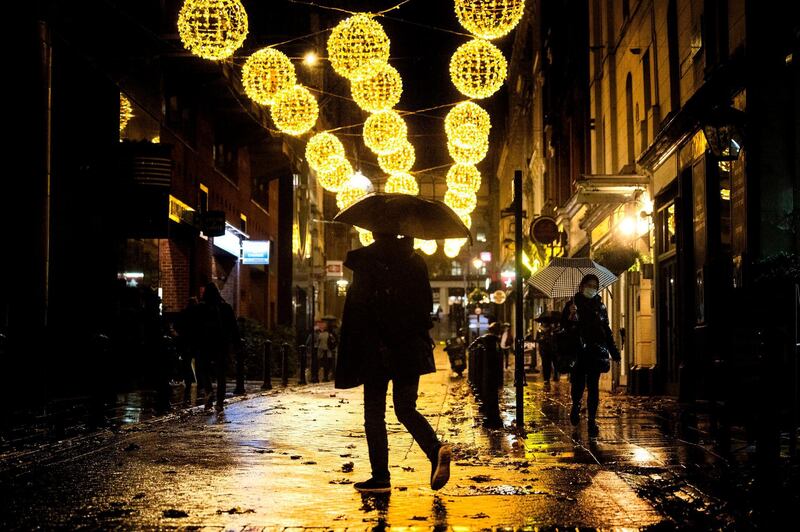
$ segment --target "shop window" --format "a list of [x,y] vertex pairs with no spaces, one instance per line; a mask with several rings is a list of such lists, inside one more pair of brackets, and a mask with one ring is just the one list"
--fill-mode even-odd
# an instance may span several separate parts
[[462,265],[460,261],[451,261],[451,269],[450,267],[451,272],[450,272],[452,276],[461,276],[463,273]]
[[675,206],[674,202],[658,211],[659,237],[659,247],[658,252],[661,254],[675,250],[676,246],[676,227]]

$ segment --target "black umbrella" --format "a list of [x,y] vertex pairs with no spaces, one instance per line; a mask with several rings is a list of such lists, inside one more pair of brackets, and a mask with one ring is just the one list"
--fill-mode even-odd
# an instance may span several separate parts
[[562,317],[562,313],[558,311],[552,310],[542,312],[539,317],[535,318],[534,322],[543,323],[557,323],[561,321]]
[[335,216],[334,220],[366,229],[374,232],[407,236],[427,240],[454,238],[471,238],[471,232],[456,213],[442,202],[405,194],[371,193],[340,212]]

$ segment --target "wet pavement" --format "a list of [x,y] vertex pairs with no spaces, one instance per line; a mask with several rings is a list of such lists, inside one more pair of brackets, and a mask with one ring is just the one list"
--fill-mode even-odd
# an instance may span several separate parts
[[720,456],[702,437],[682,439],[668,416],[670,400],[602,395],[599,416],[600,438],[588,440],[584,422],[576,432],[568,422],[568,383],[565,379],[545,391],[537,376],[532,376],[526,394],[526,432],[518,434],[512,429],[514,390],[507,387],[504,397],[505,430],[483,429],[477,403],[465,379],[450,375],[444,353],[437,352],[438,372],[422,378],[419,406],[442,438],[453,444],[455,458],[450,483],[437,493],[428,488],[430,464],[390,411],[387,415],[391,448],[392,494],[384,496],[360,496],[351,485],[370,476],[362,420],[361,390],[334,390],[331,383],[279,389],[232,402],[222,416],[195,409],[6,456],[0,462],[0,528],[133,529],[170,528],[250,530],[308,527],[369,529],[376,527],[463,528],[581,527],[602,529],[745,528],[743,521],[736,522],[734,486],[725,492],[724,473],[733,458]]

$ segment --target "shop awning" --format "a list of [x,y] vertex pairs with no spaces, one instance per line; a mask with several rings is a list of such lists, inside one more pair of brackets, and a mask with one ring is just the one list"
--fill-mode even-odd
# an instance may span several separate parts
[[575,202],[581,204],[617,204],[624,203],[634,200],[639,193],[645,190],[649,182],[649,177],[645,175],[631,174],[585,174],[576,182]]

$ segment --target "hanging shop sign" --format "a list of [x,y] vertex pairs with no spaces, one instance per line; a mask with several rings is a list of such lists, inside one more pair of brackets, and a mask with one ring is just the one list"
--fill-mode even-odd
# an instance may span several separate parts
[[202,214],[202,231],[206,236],[213,237],[222,237],[225,233],[225,215],[224,211],[208,211]]
[[270,241],[243,240],[241,243],[241,258],[242,264],[249,265],[268,265],[270,262]]
[[344,270],[343,261],[338,261],[330,260],[326,262],[326,278],[342,278],[344,275],[343,268]]
[[555,242],[559,237],[559,229],[555,220],[550,217],[543,216],[535,219],[531,224],[529,230],[529,237],[534,242],[543,245],[549,245]]
[[241,245],[240,237],[229,231],[224,231],[222,235],[213,237],[213,245],[218,248],[238,258],[240,257]]

